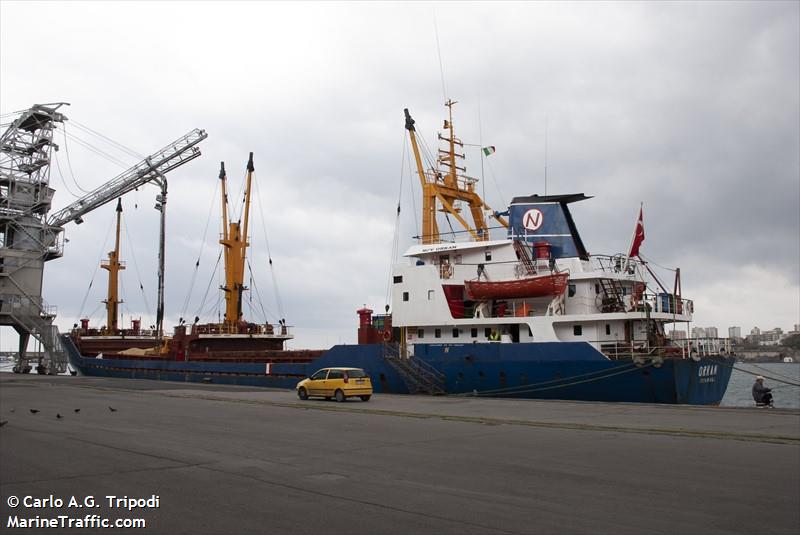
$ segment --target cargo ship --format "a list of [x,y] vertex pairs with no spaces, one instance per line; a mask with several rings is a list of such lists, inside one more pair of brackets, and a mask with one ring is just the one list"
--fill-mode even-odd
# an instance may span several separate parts
[[[454,135],[453,101],[447,101],[448,117],[438,138],[445,144],[435,155],[422,153],[413,118],[405,109],[405,122],[422,188],[422,233],[392,271],[392,308],[380,315],[365,307],[358,311],[358,344],[338,345],[325,350],[286,350],[285,343],[290,337],[283,319],[278,327],[248,323],[241,318],[242,260],[246,253],[247,215],[242,229],[229,223],[222,241],[226,263],[226,318],[221,324],[178,325],[169,341],[151,354],[135,356],[123,351],[92,356],[80,351],[73,336],[64,339],[73,368],[89,375],[291,388],[301,379],[326,366],[362,367],[371,375],[375,392],[603,401],[714,405],[722,401],[735,359],[728,348],[713,340],[678,343],[667,336],[667,326],[691,322],[694,303],[681,294],[680,270],[675,270],[674,286],[668,290],[638,253],[645,235],[641,210],[628,254],[589,255],[570,211],[571,204],[591,198],[583,194],[519,196],[502,212],[492,210],[476,192],[477,179],[466,174],[462,141]],[[441,235],[437,219],[439,211],[456,220],[465,230]],[[466,203],[471,222],[461,213]]]

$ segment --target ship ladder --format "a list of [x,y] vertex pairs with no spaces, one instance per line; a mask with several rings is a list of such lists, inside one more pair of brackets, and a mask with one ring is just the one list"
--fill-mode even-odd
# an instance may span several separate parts
[[603,293],[603,297],[601,310],[604,312],[621,312],[625,310],[623,298],[624,292],[621,284],[618,280],[614,279],[601,278],[599,280]]
[[410,394],[416,394],[441,395],[445,394],[444,381],[444,374],[426,362],[412,356],[406,358],[400,355],[398,345],[386,343],[384,347],[384,359],[401,377]]
[[525,275],[534,275],[536,271],[535,267],[525,246],[518,240],[513,240],[513,246],[520,263],[524,267]]

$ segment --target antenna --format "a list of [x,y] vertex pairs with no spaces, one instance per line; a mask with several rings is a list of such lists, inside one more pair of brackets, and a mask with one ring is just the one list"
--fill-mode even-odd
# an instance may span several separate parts
[[548,146],[548,128],[549,118],[546,114],[545,135],[545,142],[544,165],[544,194],[547,195],[547,168]]
[[439,37],[438,27],[435,10],[433,11],[434,18],[434,25],[438,57],[440,69],[441,82],[442,86],[443,94],[445,102],[448,101],[445,79],[443,68],[442,58],[440,46]]

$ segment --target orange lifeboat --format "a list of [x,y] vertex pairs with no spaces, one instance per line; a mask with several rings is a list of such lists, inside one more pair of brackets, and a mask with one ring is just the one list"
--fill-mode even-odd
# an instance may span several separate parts
[[465,287],[468,299],[474,300],[528,298],[560,295],[565,291],[569,277],[569,273],[554,273],[549,275],[531,276],[512,280],[490,281],[483,281],[479,280],[465,281]]

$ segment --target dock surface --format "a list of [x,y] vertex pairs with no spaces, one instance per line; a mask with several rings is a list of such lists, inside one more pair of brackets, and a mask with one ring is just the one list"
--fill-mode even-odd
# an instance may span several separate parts
[[[78,518],[90,527],[65,530],[71,533],[110,532],[92,528],[91,515],[112,521],[145,520],[144,534],[268,533],[281,534],[665,534],[800,533],[800,410],[783,410],[389,395],[376,395],[368,402],[301,401],[290,391],[119,379],[0,374],[0,476],[4,528],[23,519]],[[44,500],[44,504],[9,506],[13,496],[21,501]],[[129,498],[110,502],[106,496]]]

